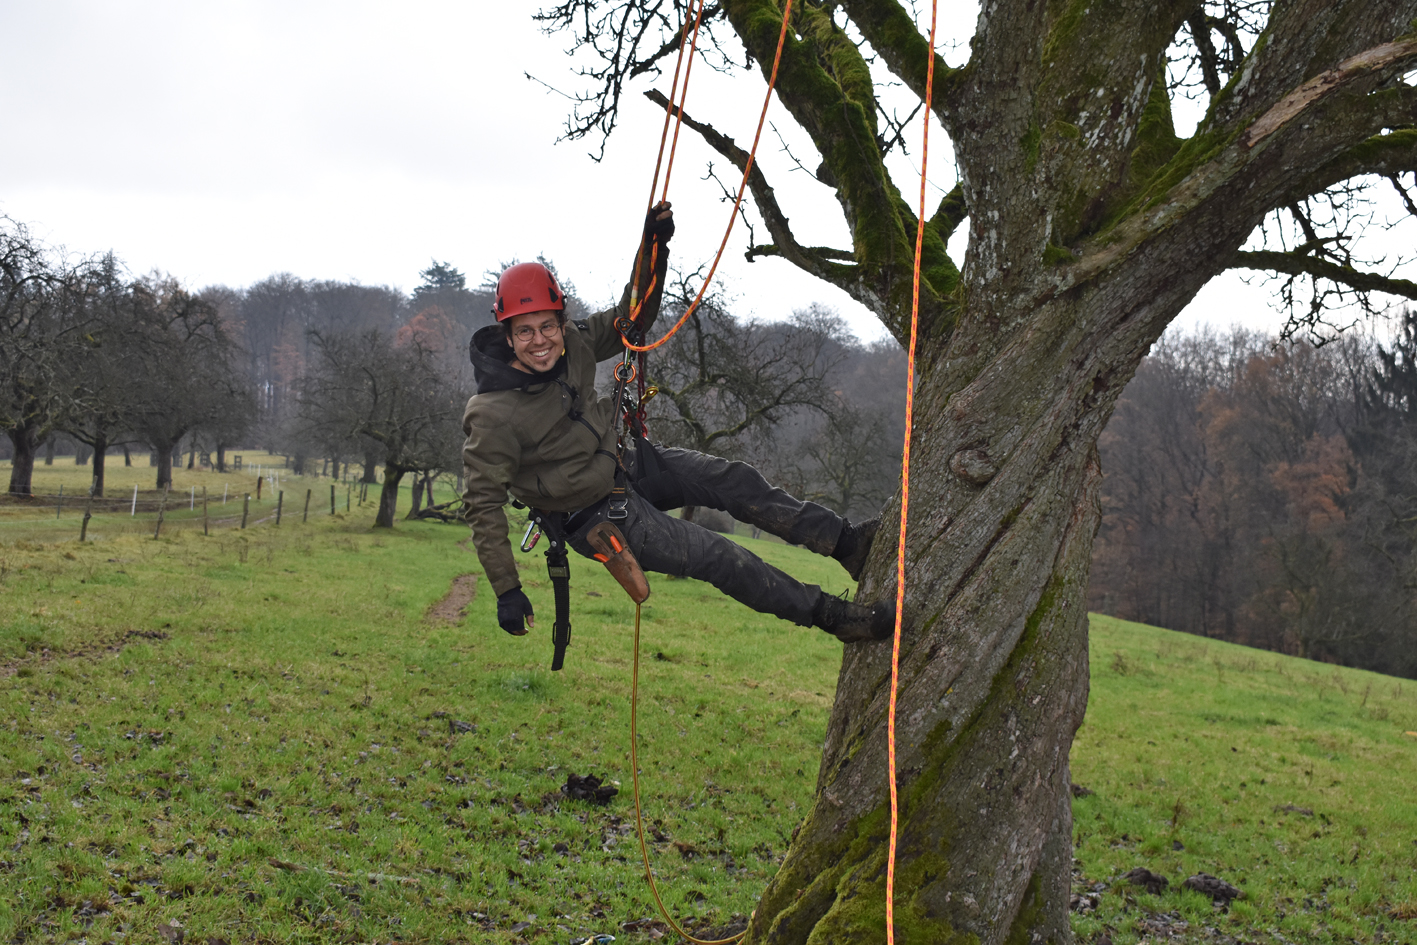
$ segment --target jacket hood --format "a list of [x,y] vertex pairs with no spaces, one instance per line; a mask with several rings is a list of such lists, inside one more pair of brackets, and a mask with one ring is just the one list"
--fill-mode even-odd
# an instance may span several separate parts
[[566,373],[566,360],[563,354],[550,371],[527,373],[512,366],[513,350],[507,342],[501,324],[484,326],[473,335],[469,348],[470,361],[473,367],[477,393],[515,389],[526,390],[535,385],[550,383]]

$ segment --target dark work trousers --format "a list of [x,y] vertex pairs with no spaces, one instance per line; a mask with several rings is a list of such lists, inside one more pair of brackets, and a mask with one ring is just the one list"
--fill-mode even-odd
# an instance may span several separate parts
[[[822,595],[820,586],[803,584],[720,534],[666,513],[632,490],[624,519],[614,520],[644,570],[701,579],[754,610],[807,626]],[[823,506],[799,500],[767,482],[753,466],[688,450],[668,448],[657,452],[682,489],[682,505],[702,506],[726,512],[737,519],[825,556],[832,553],[847,521]],[[608,520],[604,501],[576,517],[575,528],[568,538],[569,545],[586,558],[594,554],[584,535],[597,523]]]

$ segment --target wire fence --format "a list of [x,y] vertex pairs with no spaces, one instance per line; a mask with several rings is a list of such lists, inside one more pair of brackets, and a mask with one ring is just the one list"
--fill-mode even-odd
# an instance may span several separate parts
[[34,541],[99,540],[120,535],[147,534],[155,537],[176,532],[209,534],[213,531],[296,524],[377,505],[379,486],[366,483],[341,483],[295,490],[265,490],[260,499],[246,492],[213,496],[199,489],[166,492],[138,491],[126,496],[93,497],[62,493],[0,494],[0,541]]

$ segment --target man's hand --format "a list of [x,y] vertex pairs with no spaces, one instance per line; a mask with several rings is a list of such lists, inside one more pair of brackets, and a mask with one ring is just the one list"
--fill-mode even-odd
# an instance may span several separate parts
[[534,619],[532,605],[519,586],[499,596],[497,606],[497,620],[502,629],[514,636],[526,635],[529,627],[534,627]]
[[661,245],[667,244],[675,232],[675,226],[670,202],[662,201],[648,211],[645,224],[645,236],[647,241],[650,237],[656,237]]

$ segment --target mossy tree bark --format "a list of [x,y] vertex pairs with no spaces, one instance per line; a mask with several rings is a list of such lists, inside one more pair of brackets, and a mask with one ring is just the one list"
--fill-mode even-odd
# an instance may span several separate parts
[[[1092,539],[1099,520],[1097,439],[1120,392],[1153,342],[1210,277],[1233,265],[1253,265],[1236,253],[1266,216],[1357,175],[1417,171],[1417,91],[1401,77],[1417,58],[1417,0],[1294,0],[1274,4],[1257,40],[1222,84],[1213,59],[1203,63],[1212,94],[1208,115],[1188,140],[1176,137],[1164,75],[1167,51],[1202,7],[1198,0],[990,0],[983,5],[968,64],[953,70],[937,59],[933,109],[951,138],[961,181],[926,220],[899,714],[901,809],[896,916],[898,942],[1067,942],[1071,831],[1068,755],[1089,691],[1085,599]],[[857,38],[910,90],[923,94],[929,51],[915,20],[897,0],[803,1],[795,12],[777,86],[779,100],[814,141],[852,234],[850,250],[812,247],[797,238],[761,170],[755,169],[750,188],[772,241],[749,254],[780,257],[844,289],[873,310],[902,343],[908,335],[915,215],[884,168],[875,83]],[[882,942],[887,826],[886,735],[890,645],[856,644],[846,649],[819,773],[816,800],[749,924],[749,943]],[[716,8],[765,75],[771,65],[781,16],[781,0],[726,0]],[[863,601],[894,597],[897,503],[875,547],[858,595]],[[542,14],[554,26],[574,31],[588,9],[636,5],[572,0]],[[745,152],[691,114],[689,123],[711,147],[743,167]],[[968,218],[969,247],[958,269],[945,250],[950,234]],[[622,59],[625,77],[649,70],[661,50]],[[573,116],[572,130],[591,131],[605,116]],[[1386,279],[1376,288],[1410,296],[1412,284]],[[1348,284],[1375,276],[1350,270],[1328,275]]]

